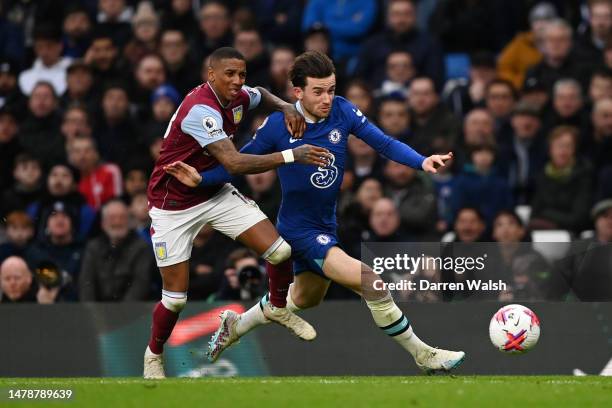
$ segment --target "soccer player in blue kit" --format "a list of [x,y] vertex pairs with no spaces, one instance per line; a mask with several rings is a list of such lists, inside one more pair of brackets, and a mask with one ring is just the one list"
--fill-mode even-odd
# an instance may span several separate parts
[[[326,168],[292,163],[277,169],[282,188],[282,202],[278,216],[277,229],[292,248],[295,278],[287,293],[287,308],[296,311],[318,305],[325,296],[331,280],[352,290],[363,297],[378,327],[395,340],[413,356],[418,367],[427,373],[450,371],[463,361],[465,353],[432,348],[417,337],[409,321],[395,303],[388,290],[377,290],[375,283],[381,278],[362,262],[349,256],[339,247],[336,232],[336,204],[343,176],[347,152],[347,140],[350,134],[357,136],[387,158],[411,167],[434,173],[453,153],[424,157],[408,146],[386,135],[374,125],[350,102],[335,94],[335,69],[332,61],[325,54],[310,51],[301,55],[296,59],[290,75],[297,100],[296,107],[305,117],[308,126],[302,139],[293,139],[285,128],[283,114],[278,112],[271,114],[260,127],[253,138],[241,151],[245,153],[262,155],[287,150],[304,143],[327,148],[332,155]],[[220,326],[209,344],[208,356],[211,361],[216,361],[224,350],[253,328],[268,322],[262,311],[268,299],[266,294],[258,303],[241,315],[229,310],[222,312]],[[194,168],[179,162],[173,166],[173,175],[189,186],[217,184],[231,181],[232,176],[221,166],[199,174]]]

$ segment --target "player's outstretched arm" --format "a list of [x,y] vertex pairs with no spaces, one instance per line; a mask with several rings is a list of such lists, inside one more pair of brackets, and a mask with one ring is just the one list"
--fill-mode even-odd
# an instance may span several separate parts
[[[209,147],[224,141],[230,143],[226,150],[234,153],[220,153],[225,162],[215,156],[223,166],[218,166],[201,174],[193,167],[185,163],[178,161],[165,166],[164,170],[187,186],[194,187],[201,185],[212,185],[232,181],[232,174],[245,174],[260,173],[275,168],[292,161],[303,164],[310,164],[318,166],[327,166],[330,155],[326,149],[310,145],[303,145],[289,151],[260,155],[237,152],[232,142],[227,139],[223,139],[208,146],[209,152],[214,155]],[[241,150],[248,151],[253,144],[250,142]],[[232,159],[239,164],[231,169],[227,166],[234,166]]]
[[256,87],[261,94],[261,100],[266,108],[282,112],[284,115],[285,124],[292,137],[297,139],[302,138],[306,128],[305,118],[298,112],[295,106],[282,100],[264,88],[260,87]]

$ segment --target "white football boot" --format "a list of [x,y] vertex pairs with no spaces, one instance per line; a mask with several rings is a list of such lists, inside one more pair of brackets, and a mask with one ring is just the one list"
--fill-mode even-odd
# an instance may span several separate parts
[[462,351],[450,351],[427,346],[417,352],[415,359],[417,365],[425,374],[433,374],[449,372],[460,365],[465,360],[465,353]]
[[163,360],[163,354],[158,355],[153,353],[147,345],[147,347],[144,356],[144,370],[143,377],[146,379],[162,379],[166,378],[165,375]]
[[275,306],[268,302],[263,308],[264,316],[269,320],[287,328],[296,336],[303,340],[310,341],[314,340],[316,336],[316,331],[310,324],[287,308],[280,308]]
[[225,310],[219,316],[221,320],[220,325],[208,344],[208,349],[206,353],[207,357],[210,362],[215,362],[219,357],[223,351],[232,345],[239,343],[239,337],[236,331],[236,324],[240,318],[239,314],[230,310]]

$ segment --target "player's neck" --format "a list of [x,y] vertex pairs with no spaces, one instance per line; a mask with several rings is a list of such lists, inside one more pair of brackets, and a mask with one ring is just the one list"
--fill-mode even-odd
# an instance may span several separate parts
[[316,123],[321,122],[325,118],[321,118],[314,115],[305,108],[300,102],[301,101],[297,101],[295,106],[299,113],[301,113],[303,117],[304,116],[307,123]]
[[230,101],[225,100],[225,98],[218,96],[220,95],[218,91],[216,90],[214,86],[211,82],[207,82],[207,83],[215,96],[217,99],[222,108],[225,108],[232,102]]

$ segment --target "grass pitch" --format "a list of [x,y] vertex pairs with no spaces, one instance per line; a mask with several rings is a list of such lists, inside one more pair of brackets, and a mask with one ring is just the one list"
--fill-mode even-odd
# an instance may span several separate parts
[[[0,378],[0,406],[8,408],[22,406],[34,407],[49,406],[98,407],[110,408],[127,407],[283,407],[434,407],[479,407],[483,406],[508,407],[595,407],[612,406],[612,377],[530,376],[446,376],[442,377],[284,377],[238,378],[173,378],[161,381],[147,381],[136,378],[56,378],[22,379]],[[70,389],[74,392],[72,400],[62,401],[17,401],[8,399],[8,389]]]

